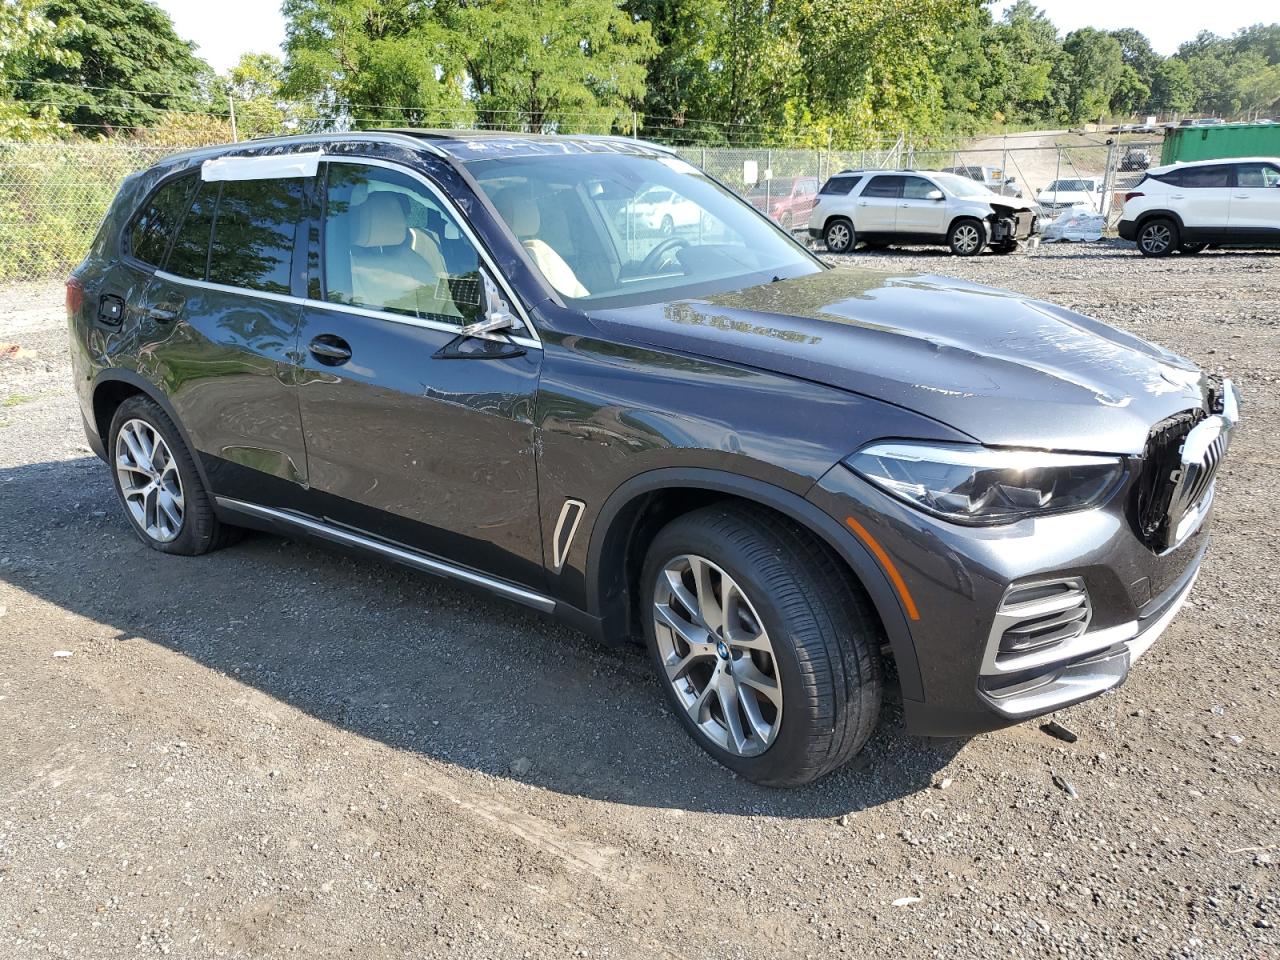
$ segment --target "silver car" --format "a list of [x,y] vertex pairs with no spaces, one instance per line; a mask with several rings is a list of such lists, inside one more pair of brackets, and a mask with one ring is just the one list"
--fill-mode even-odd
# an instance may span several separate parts
[[996,253],[1010,253],[1035,232],[1038,223],[1035,211],[1024,202],[997,195],[973,180],[947,173],[908,171],[844,171],[830,178],[822,188],[809,222],[809,236],[822,239],[830,253],[851,253],[860,242],[873,250],[895,244],[935,244],[948,246],[955,255],[973,256],[989,247]]

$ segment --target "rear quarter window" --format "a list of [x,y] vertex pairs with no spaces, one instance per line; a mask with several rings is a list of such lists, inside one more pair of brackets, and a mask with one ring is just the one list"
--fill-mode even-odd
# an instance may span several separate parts
[[861,178],[857,176],[834,176],[827,180],[819,192],[823,195],[848,195]]
[[166,182],[155,191],[135,214],[128,233],[128,251],[134,258],[155,267],[163,266],[166,253],[188,204],[197,181],[193,173]]

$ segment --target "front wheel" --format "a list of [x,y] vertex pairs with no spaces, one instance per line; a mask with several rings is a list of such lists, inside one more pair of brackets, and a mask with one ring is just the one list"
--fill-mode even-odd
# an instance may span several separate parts
[[981,253],[987,243],[987,237],[984,225],[976,219],[965,218],[958,220],[952,225],[947,237],[948,246],[954,255],[963,256],[975,256]]
[[824,242],[829,252],[836,254],[842,254],[852,251],[856,241],[854,229],[850,220],[839,218],[828,222],[824,230]]
[[756,507],[712,506],[679,517],[659,532],[649,550],[642,573],[648,646],[668,702],[684,728],[712,757],[750,781],[773,786],[793,786],[811,782],[844,764],[857,753],[875,728],[881,703],[880,625],[864,594],[831,553],[790,521]]
[[663,216],[660,225],[660,232],[664,235],[671,235],[674,231],[674,222],[672,217],[669,213]]

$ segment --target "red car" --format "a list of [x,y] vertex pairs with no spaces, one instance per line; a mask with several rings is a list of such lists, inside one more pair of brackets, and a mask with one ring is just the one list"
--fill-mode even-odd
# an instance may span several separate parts
[[816,204],[819,182],[816,177],[787,177],[762,181],[754,186],[746,197],[752,205],[790,231],[798,224],[803,227],[807,225],[810,212]]

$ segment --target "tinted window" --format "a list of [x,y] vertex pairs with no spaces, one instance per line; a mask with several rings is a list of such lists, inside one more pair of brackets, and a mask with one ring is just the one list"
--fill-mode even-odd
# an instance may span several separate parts
[[166,251],[189,200],[192,191],[197,181],[193,174],[172,180],[156,191],[134,220],[130,235],[130,252],[136,258],[154,266],[162,266]]
[[909,199],[928,199],[928,194],[938,189],[934,184],[922,177],[903,177],[903,197]]
[[433,195],[415,179],[395,171],[352,164],[328,163],[323,240],[324,294],[329,301],[455,324],[473,323],[479,317],[481,300],[480,259],[454,218]]
[[220,184],[200,182],[193,203],[183,219],[165,267],[168,272],[188,278],[205,280],[210,237]]
[[1219,188],[1232,186],[1232,169],[1229,165],[1185,168],[1181,172],[1181,186],[1189,188]]
[[285,294],[291,291],[290,275],[296,225],[303,217],[303,180],[299,178],[285,179],[231,181],[223,184],[215,221],[209,266],[209,281],[255,290]]
[[1173,170],[1160,174],[1147,174],[1153,179],[1155,179],[1172,186],[1182,186],[1182,170]]
[[1236,170],[1237,186],[1244,188],[1272,188],[1280,184],[1280,170],[1268,164],[1252,163],[1237,165]]
[[877,197],[896,198],[901,197],[903,177],[899,176],[882,176],[874,176],[863,191],[862,196],[867,197]]
[[819,192],[824,195],[848,195],[852,189],[862,178],[858,176],[835,176],[826,181]]

